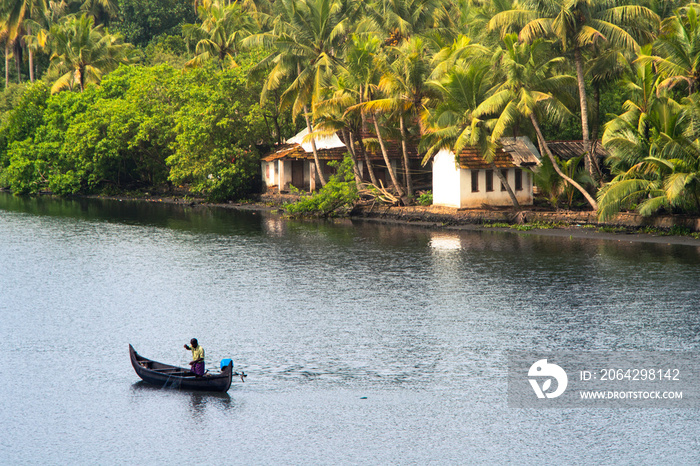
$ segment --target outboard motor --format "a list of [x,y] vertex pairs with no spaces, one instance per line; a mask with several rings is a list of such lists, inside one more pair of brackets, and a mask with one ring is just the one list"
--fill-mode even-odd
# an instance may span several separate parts
[[228,358],[224,358],[226,359],[222,359],[220,363],[220,369],[222,370],[230,364],[232,365],[232,369],[233,367],[232,359]]

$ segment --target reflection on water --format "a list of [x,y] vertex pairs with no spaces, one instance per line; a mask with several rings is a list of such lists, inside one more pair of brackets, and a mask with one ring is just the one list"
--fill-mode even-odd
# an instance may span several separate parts
[[[163,464],[187,458],[221,458],[210,463],[229,464],[234,451],[251,464],[400,464],[543,463],[594,463],[603,458],[612,463],[643,464],[652,456],[674,464],[697,464],[699,420],[696,412],[601,410],[525,411],[506,408],[506,355],[508,351],[700,350],[700,257],[695,247],[548,237],[497,231],[434,231],[418,228],[349,221],[315,222],[287,221],[273,215],[214,208],[93,200],[24,199],[0,193],[0,336],[33,377],[15,377],[11,363],[0,366],[5,395],[0,400],[0,417],[11,427],[0,441],[1,463],[122,464]],[[249,375],[245,383],[235,380],[227,395],[163,390],[138,382],[125,350],[129,342],[151,358],[183,366],[189,357],[181,343],[195,336],[205,348],[210,365],[228,356]]]
[[168,397],[177,403],[185,402],[188,403],[190,413],[193,421],[202,422],[206,421],[207,409],[217,413],[237,408],[236,404],[229,393],[198,391],[191,391],[168,388],[157,387],[142,381],[131,384],[133,398],[143,400],[154,400],[150,395],[154,395],[160,397]]

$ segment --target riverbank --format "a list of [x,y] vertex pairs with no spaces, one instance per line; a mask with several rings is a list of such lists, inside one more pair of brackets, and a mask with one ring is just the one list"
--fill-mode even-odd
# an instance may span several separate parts
[[[634,213],[620,213],[611,221],[600,223],[591,211],[548,210],[540,208],[527,209],[517,212],[508,208],[472,209],[460,209],[438,206],[413,206],[393,207],[373,205],[361,205],[354,208],[350,215],[350,219],[391,224],[409,224],[423,228],[453,230],[473,230],[506,231],[544,236],[596,239],[625,242],[636,242],[700,246],[700,218],[680,216],[661,216],[646,218]],[[214,207],[232,209],[262,211],[283,216],[282,206],[299,198],[291,194],[264,194],[254,200],[244,202],[210,203],[188,196],[162,196],[145,194],[139,197],[117,196],[112,197],[98,196],[94,198],[178,204],[190,207]]]

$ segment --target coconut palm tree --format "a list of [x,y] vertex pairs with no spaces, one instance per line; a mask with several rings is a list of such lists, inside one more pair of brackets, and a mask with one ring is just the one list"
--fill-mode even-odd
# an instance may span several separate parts
[[403,42],[400,46],[392,48],[391,53],[395,58],[390,62],[385,62],[383,75],[379,83],[379,89],[386,98],[370,101],[367,106],[375,112],[394,113],[399,121],[404,170],[406,174],[405,179],[406,194],[409,198],[413,196],[413,189],[410,171],[408,148],[409,137],[406,122],[407,117],[412,125],[418,127],[422,135],[422,123],[427,117],[427,101],[434,93],[427,83],[432,71],[429,53],[420,37],[415,36]]
[[682,105],[666,95],[661,95],[652,103],[649,114],[644,119],[645,124],[637,128],[615,121],[609,137],[626,137],[636,144],[607,146],[613,152],[613,156],[631,161],[638,159],[629,169],[619,172],[612,181],[601,189],[598,195],[600,206],[598,217],[602,220],[608,219],[624,208],[635,208],[641,215],[648,216],[661,210],[689,212],[700,212],[700,147],[694,127],[697,99],[687,99]]
[[[6,25],[9,29],[9,36],[14,40],[16,50],[20,45],[20,38],[26,34],[31,35],[31,29],[25,22],[43,11],[46,7],[46,0],[7,0],[10,2],[5,5],[6,11],[5,15]],[[34,61],[34,53],[30,47],[28,55],[30,81],[34,82],[35,78]],[[16,53],[16,60],[21,55]]]
[[638,61],[643,64],[651,62],[666,79],[659,84],[663,87],[672,88],[679,85],[684,86],[690,96],[700,89],[700,5],[694,4],[676,11],[675,15],[663,20],[661,27],[661,34],[654,44],[655,55],[646,54],[639,57]]
[[102,25],[94,26],[94,18],[84,14],[79,17],[70,17],[64,22],[51,27],[49,43],[52,51],[50,71],[61,75],[51,88],[52,93],[58,92],[64,89],[71,89],[78,88],[82,93],[87,83],[99,83],[104,74],[114,69],[121,63],[128,63],[130,54],[130,44],[122,44],[119,37],[104,32]]
[[518,42],[515,33],[504,36],[504,50],[497,52],[496,57],[505,79],[495,90],[473,113],[479,118],[486,118],[490,116],[495,119],[491,135],[491,145],[495,145],[506,132],[518,126],[522,120],[529,120],[536,133],[540,148],[545,152],[552,162],[553,167],[562,178],[581,192],[593,209],[597,209],[597,202],[581,185],[561,171],[552,154],[542,133],[539,122],[543,117],[560,122],[572,114],[562,100],[567,94],[565,89],[572,89],[576,82],[575,78],[558,72],[565,62],[563,56],[547,60],[547,44],[540,39],[536,39],[530,44]]
[[[658,106],[661,90],[658,86],[662,79],[658,76],[651,61],[638,59],[632,66],[632,76],[621,81],[620,86],[630,98],[624,102],[622,113],[607,123],[603,136],[603,143],[610,155],[606,161],[613,173],[618,174],[626,171],[643,160],[648,154],[648,140],[654,130],[650,117]],[[641,51],[640,57],[648,57],[652,46],[644,46]],[[667,104],[661,107],[668,108]]]
[[216,59],[223,70],[224,62],[229,61],[232,66],[236,66],[235,57],[240,49],[242,39],[255,32],[256,26],[252,18],[237,2],[229,5],[217,0],[206,0],[198,6],[198,14],[203,23],[199,24],[188,24],[183,26],[183,35],[190,41],[196,42],[195,50],[197,55],[187,63],[187,66],[200,66],[205,62],[211,59]]
[[9,87],[9,66],[10,46],[11,42],[10,37],[10,30],[5,19],[0,17],[0,43],[2,43],[4,47],[5,78],[5,88]]
[[633,78],[622,82],[630,97],[623,105],[623,113],[607,123],[603,137],[603,143],[610,154],[607,161],[615,178],[598,193],[600,203],[599,218],[603,220],[610,218],[623,208],[636,208],[641,215],[650,215],[660,210],[700,211],[700,144],[698,138],[700,100],[697,92],[679,102],[672,97],[667,78],[657,75],[654,60],[648,59],[651,48],[645,48],[634,64],[635,74]]
[[595,177],[593,164],[597,163],[592,155],[589,125],[589,113],[584,71],[584,52],[589,51],[596,46],[616,46],[635,51],[639,48],[638,42],[646,43],[652,40],[652,34],[658,27],[659,17],[650,9],[627,0],[527,0],[521,3],[521,7],[496,14],[489,22],[489,28],[493,30],[502,30],[514,25],[520,28],[519,36],[522,41],[531,42],[538,38],[546,37],[556,39],[565,52],[569,51],[573,52],[578,87],[582,134],[587,172]]
[[379,186],[372,162],[367,152],[363,138],[367,130],[367,112],[364,104],[372,100],[377,91],[380,77],[380,72],[377,66],[377,57],[381,51],[381,40],[374,34],[353,34],[345,58],[344,91],[351,94],[354,105],[349,102],[345,109],[344,119],[349,118],[356,122],[352,127],[350,137],[354,145],[355,141],[368,171],[371,182],[374,186]]
[[[274,4],[276,14],[271,31],[251,36],[244,43],[249,46],[267,46],[274,51],[260,63],[261,68],[270,66],[270,71],[263,89],[261,100],[265,100],[267,91],[279,88],[284,79],[293,77],[292,84],[282,93],[281,104],[284,108],[291,107],[294,118],[303,112],[309,134],[313,133],[309,105],[312,109],[323,99],[323,94],[332,76],[343,67],[342,55],[345,49],[348,31],[356,10],[356,5],[346,0],[277,0]],[[311,142],[317,173],[322,185],[326,183],[321,167],[314,139]]]
[[[421,142],[421,148],[427,150],[423,160],[424,166],[440,149],[450,149],[458,156],[466,146],[477,148],[484,159],[488,163],[507,191],[515,209],[521,209],[518,200],[502,173],[494,163],[495,152],[498,146],[498,141],[494,142],[492,136],[495,120],[492,116],[476,112],[488,99],[495,81],[491,59],[484,56],[477,56],[467,59],[461,58],[455,61],[453,66],[444,70],[437,79],[430,81],[429,85],[441,95],[440,104],[431,112],[431,116],[427,119],[425,134]],[[443,59],[452,62],[449,51],[444,51]],[[462,50],[458,47],[457,53],[462,54]],[[468,41],[458,40],[458,42],[467,43]]]
[[376,32],[380,32],[385,39],[385,44],[389,46],[398,46],[404,41],[417,34],[423,34],[432,32],[443,27],[448,17],[446,8],[447,4],[438,0],[377,0],[366,11],[364,20],[370,22]]

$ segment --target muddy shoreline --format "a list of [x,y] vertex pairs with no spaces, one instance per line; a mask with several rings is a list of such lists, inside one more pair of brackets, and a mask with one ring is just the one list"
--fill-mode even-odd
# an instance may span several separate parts
[[[666,232],[675,225],[696,232],[700,231],[700,218],[694,217],[666,216],[647,218],[631,213],[620,214],[612,221],[600,224],[592,212],[578,211],[524,210],[519,213],[507,208],[481,209],[460,209],[436,206],[391,207],[383,206],[358,206],[351,213],[349,219],[387,224],[406,225],[438,230],[489,231],[511,232],[517,234],[604,240],[629,243],[649,243],[700,247],[700,238],[683,235],[671,235]],[[124,201],[163,203],[205,208],[210,207],[263,212],[283,216],[282,204],[298,199],[295,195],[263,194],[258,200],[248,202],[210,203],[189,197],[146,195],[142,197],[114,196],[90,196],[96,199],[108,199]],[[536,227],[543,224],[558,226],[542,228]],[[645,227],[653,228],[653,233],[644,232]]]

